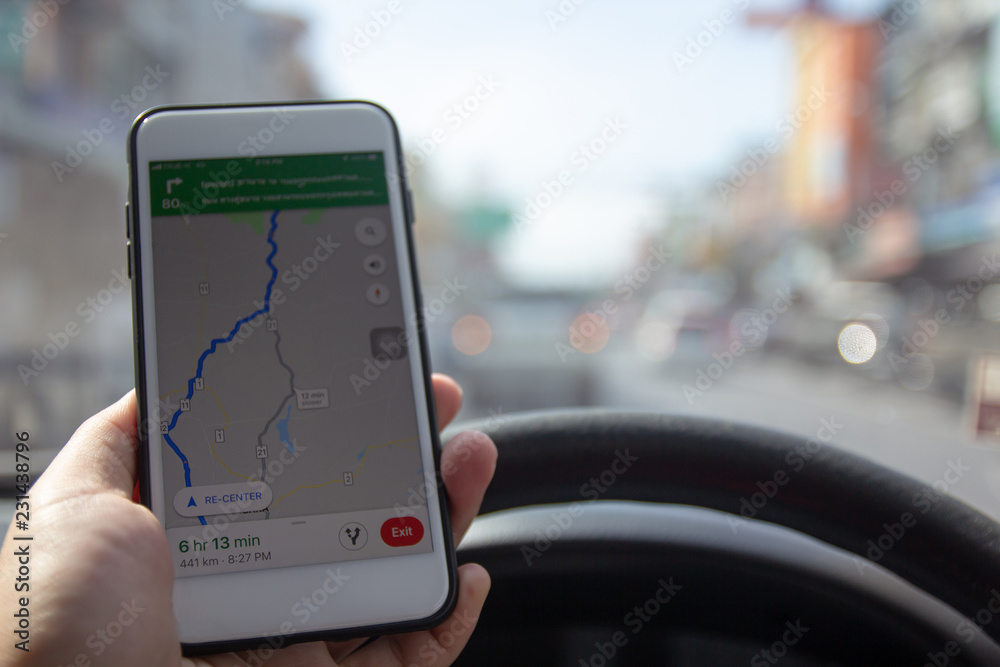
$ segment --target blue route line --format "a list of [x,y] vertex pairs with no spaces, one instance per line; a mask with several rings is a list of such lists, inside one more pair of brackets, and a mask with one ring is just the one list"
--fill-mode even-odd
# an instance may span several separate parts
[[[193,395],[196,380],[202,377],[204,363],[207,357],[215,352],[219,344],[226,344],[234,338],[242,325],[252,320],[258,316],[270,312],[270,300],[272,289],[277,277],[277,270],[272,261],[277,252],[278,248],[273,239],[277,226],[277,216],[280,211],[275,210],[270,219],[271,224],[267,239],[272,249],[266,259],[267,264],[271,270],[271,277],[267,284],[263,308],[237,321],[231,332],[224,338],[217,338],[212,340],[210,346],[199,357],[195,376],[189,379],[186,399],[190,400]],[[182,412],[179,407],[174,413],[164,437],[168,444],[182,461],[185,477],[185,484],[187,488],[191,487],[191,473],[189,463],[187,458],[173,441],[169,434],[176,425]],[[204,516],[198,516],[202,525],[207,525]]]

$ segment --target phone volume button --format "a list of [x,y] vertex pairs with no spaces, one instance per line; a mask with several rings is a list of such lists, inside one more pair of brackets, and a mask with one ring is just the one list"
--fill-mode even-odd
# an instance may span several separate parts
[[125,204],[125,218],[126,238],[129,239],[131,238],[130,233],[131,232],[130,225],[130,209],[129,204],[127,201]]
[[415,225],[415,211],[412,193],[412,191],[407,187],[405,191],[407,210],[410,225]]
[[126,242],[127,268],[127,275],[128,279],[132,280],[132,257],[131,244],[130,240]]

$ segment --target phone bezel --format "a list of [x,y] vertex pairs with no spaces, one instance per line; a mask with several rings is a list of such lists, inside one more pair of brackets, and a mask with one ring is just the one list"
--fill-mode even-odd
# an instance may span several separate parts
[[[434,483],[425,478],[433,550],[429,553],[332,564],[360,585],[341,592],[336,605],[326,605],[289,631],[281,630],[301,596],[288,593],[295,582],[323,581],[329,564],[181,578],[175,582],[174,603],[182,643],[189,654],[274,645],[276,633],[281,643],[406,631],[434,626],[449,614],[456,601],[456,567],[444,487],[439,485],[440,447],[411,226],[412,218],[398,131],[389,112],[377,105],[364,101],[310,102],[158,107],[138,116],[129,135],[130,209],[136,383],[140,441],[140,489],[142,499],[164,523],[164,497],[159,466],[161,447],[158,428],[150,430],[151,396],[157,395],[155,363],[155,325],[152,292],[151,262],[148,162],[175,159],[243,158],[238,140],[264,126],[280,110],[295,116],[256,156],[383,151],[387,171],[389,200],[406,324],[411,340],[420,343],[410,356],[424,468],[435,470]],[[209,632],[203,622],[186,622],[194,609],[214,600],[227,600],[217,605],[222,616],[244,608]],[[424,590],[409,601],[391,595],[397,590],[412,590],[416,581]],[[268,601],[251,613],[246,584],[252,584],[254,601]]]

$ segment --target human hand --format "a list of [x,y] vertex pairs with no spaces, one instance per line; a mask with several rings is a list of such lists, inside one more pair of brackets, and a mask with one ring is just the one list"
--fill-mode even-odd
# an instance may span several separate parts
[[[30,591],[0,597],[0,617],[11,619],[21,595],[30,598],[30,652],[15,649],[10,637],[0,647],[0,664],[13,667],[115,665],[224,667],[266,664],[274,667],[310,665],[375,666],[405,667],[430,663],[443,666],[451,664],[467,643],[491,584],[484,568],[470,563],[459,568],[457,606],[449,618],[433,630],[384,636],[359,649],[365,638],[341,642],[308,642],[273,651],[231,653],[193,658],[182,658],[172,608],[173,565],[163,528],[148,508],[131,501],[136,479],[136,399],[133,391],[84,423],[30,490],[32,539],[30,546]],[[494,471],[497,453],[492,441],[484,434],[469,432],[458,435],[444,446],[441,457],[442,477],[447,491],[455,544],[459,542],[476,514]],[[461,390],[451,378],[437,374],[432,378],[440,428],[453,420],[461,405]],[[18,566],[10,530],[0,553],[0,581],[6,586],[16,578]],[[448,634],[447,647],[438,640]]]

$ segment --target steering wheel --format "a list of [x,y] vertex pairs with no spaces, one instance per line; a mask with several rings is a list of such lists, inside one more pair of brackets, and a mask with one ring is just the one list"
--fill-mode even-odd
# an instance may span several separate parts
[[821,428],[812,440],[723,421],[607,410],[539,411],[452,426],[443,437],[469,427],[489,432],[500,450],[497,471],[479,515],[459,549],[459,561],[483,563],[493,576],[493,587],[478,626],[459,664],[622,665],[819,665],[1000,665],[1000,524],[926,484],[830,445]]

